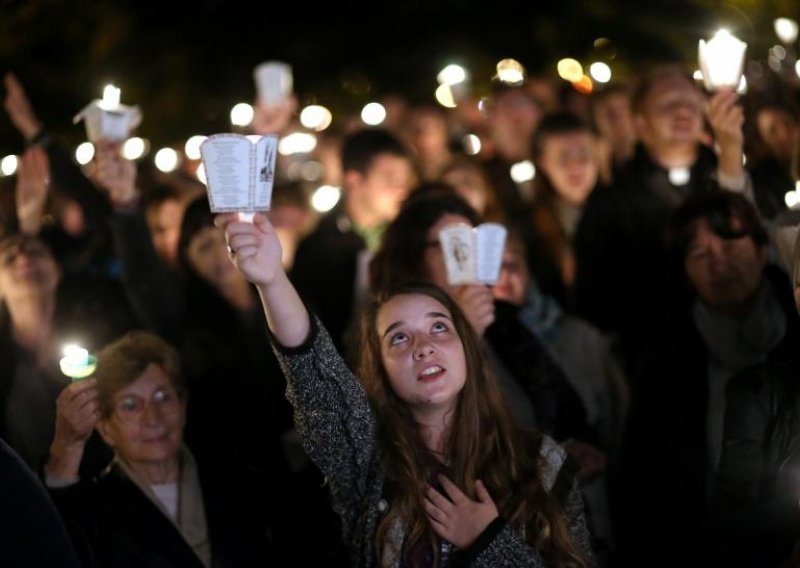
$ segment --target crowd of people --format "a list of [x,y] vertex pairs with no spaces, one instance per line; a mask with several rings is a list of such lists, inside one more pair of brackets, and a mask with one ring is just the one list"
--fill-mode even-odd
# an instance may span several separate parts
[[[18,170],[0,204],[0,435],[10,464],[3,489],[29,500],[42,551],[16,535],[17,560],[47,553],[46,537],[65,566],[532,566],[624,568],[631,566],[789,566],[800,560],[800,432],[797,410],[800,333],[794,242],[799,218],[784,198],[800,175],[800,94],[791,91],[742,95],[726,88],[709,93],[678,63],[655,66],[631,81],[588,94],[564,91],[542,78],[495,85],[478,114],[399,99],[385,125],[369,127],[350,119],[319,135],[317,148],[303,157],[321,167],[317,182],[340,187],[341,200],[326,214],[311,209],[307,185],[293,177],[286,156],[279,157],[271,209],[250,221],[211,212],[204,185],[183,171],[164,175],[123,157],[119,143],[98,140],[92,163],[80,167],[38,116],[17,76],[5,76],[5,110],[25,142]],[[508,233],[496,283],[451,284],[439,235],[450,224],[476,226],[488,221],[503,224]],[[268,108],[257,102],[251,133],[286,135],[298,128],[295,100]],[[78,340],[98,358],[92,377],[72,382],[59,371],[61,344]],[[511,173],[525,160],[536,166],[530,180]],[[481,139],[477,154],[462,143],[468,132]]]

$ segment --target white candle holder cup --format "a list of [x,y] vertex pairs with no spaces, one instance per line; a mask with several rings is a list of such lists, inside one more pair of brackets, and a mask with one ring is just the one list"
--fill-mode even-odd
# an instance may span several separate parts
[[747,44],[734,36],[725,29],[718,31],[711,40],[707,41],[700,39],[698,46],[698,58],[705,88],[711,92],[726,88],[736,90],[739,86],[744,71],[745,55]]
[[89,354],[84,361],[76,361],[69,357],[64,357],[60,359],[59,364],[62,373],[70,378],[74,382],[88,378],[93,374],[97,366],[97,358]]

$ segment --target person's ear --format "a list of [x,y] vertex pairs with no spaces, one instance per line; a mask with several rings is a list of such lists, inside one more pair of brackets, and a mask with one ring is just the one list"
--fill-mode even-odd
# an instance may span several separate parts
[[363,180],[363,175],[359,171],[355,170],[347,170],[343,172],[343,191],[349,192],[356,188],[360,187]]
[[97,422],[96,429],[104,441],[112,450],[115,446],[115,438],[112,432],[111,427],[107,419],[102,419]]

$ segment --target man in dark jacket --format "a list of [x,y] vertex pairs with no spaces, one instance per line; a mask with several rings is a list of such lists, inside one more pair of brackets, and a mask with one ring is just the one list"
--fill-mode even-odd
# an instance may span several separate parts
[[352,134],[344,140],[342,151],[343,186],[341,203],[321,219],[316,229],[298,245],[290,277],[304,300],[325,324],[338,348],[343,347],[347,330],[360,312],[360,304],[367,291],[367,264],[372,252],[376,249],[385,225],[394,218],[412,185],[412,166],[407,150],[389,131],[378,129],[363,129]]

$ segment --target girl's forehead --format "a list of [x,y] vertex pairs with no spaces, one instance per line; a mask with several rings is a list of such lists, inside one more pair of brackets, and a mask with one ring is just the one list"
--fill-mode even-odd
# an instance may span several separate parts
[[403,320],[422,317],[430,313],[441,313],[451,318],[450,311],[440,302],[432,297],[424,294],[401,294],[393,297],[382,305],[378,311],[378,325],[379,329],[388,325],[399,319]]

